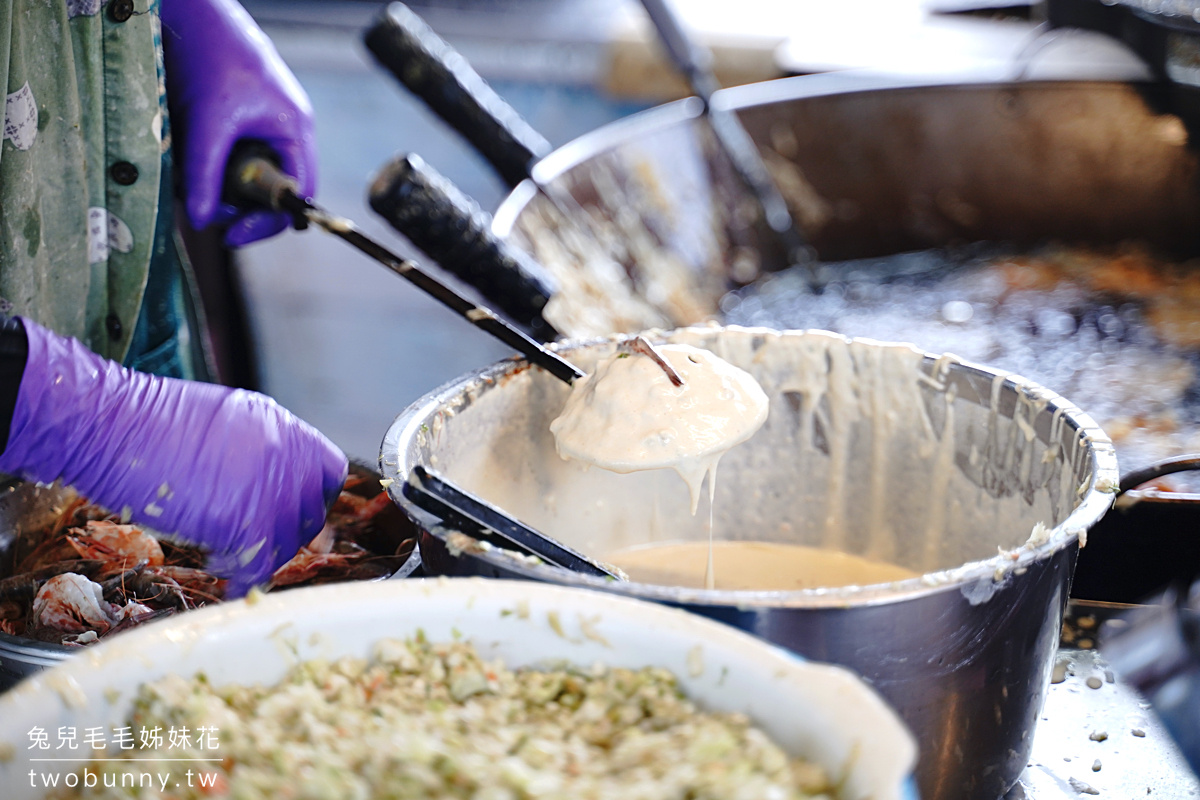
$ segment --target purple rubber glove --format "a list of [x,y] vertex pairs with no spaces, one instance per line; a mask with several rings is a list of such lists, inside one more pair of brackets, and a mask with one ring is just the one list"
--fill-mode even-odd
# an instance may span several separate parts
[[267,144],[279,157],[282,169],[297,180],[301,197],[315,194],[317,164],[311,102],[272,44],[250,16],[235,0],[162,0],[161,7],[162,32],[169,110],[178,147],[176,163],[181,163],[185,204],[192,226],[199,231],[215,223],[228,224],[225,242],[235,247],[277,234],[291,223],[285,214],[262,211],[244,213],[220,201],[227,160],[236,141],[251,140]]
[[253,392],[138,373],[96,355],[74,339],[63,338],[27,320],[22,320],[28,341],[28,359],[20,386],[7,448],[0,458],[0,471],[47,483],[60,478],[90,499],[114,511],[128,510],[133,520],[212,550],[209,568],[229,580],[228,596],[236,597],[266,578],[317,534],[347,475],[347,458],[321,434],[265,396]]

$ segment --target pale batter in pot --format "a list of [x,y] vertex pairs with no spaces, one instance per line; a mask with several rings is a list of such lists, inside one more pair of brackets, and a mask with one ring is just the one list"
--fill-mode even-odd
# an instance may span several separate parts
[[[714,588],[722,590],[785,591],[889,583],[915,577],[919,573],[902,567],[835,550],[782,543],[748,541],[674,542],[638,546],[604,554],[602,560],[621,569],[635,582],[691,588]],[[712,586],[706,586],[709,554],[721,566]]]

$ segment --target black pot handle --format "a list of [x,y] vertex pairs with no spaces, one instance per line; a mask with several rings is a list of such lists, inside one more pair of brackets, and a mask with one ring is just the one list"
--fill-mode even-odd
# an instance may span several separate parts
[[1122,476],[1119,485],[1118,494],[1129,492],[1146,483],[1169,474],[1200,469],[1200,454],[1186,454],[1161,460]]

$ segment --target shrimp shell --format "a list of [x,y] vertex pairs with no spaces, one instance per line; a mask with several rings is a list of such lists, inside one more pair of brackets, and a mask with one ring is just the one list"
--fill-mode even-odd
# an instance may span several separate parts
[[85,577],[74,573],[66,573],[50,578],[39,590],[33,601],[30,627],[51,629],[68,633],[81,633],[90,629],[100,633],[107,632],[115,622],[115,606],[104,600],[101,586]]

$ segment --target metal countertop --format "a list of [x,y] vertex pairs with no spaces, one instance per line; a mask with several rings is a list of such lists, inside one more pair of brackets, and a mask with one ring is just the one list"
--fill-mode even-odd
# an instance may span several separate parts
[[1088,639],[1102,618],[1112,614],[1103,605],[1072,601],[1066,618],[1064,644],[1059,654],[1050,689],[1037,726],[1029,766],[1004,800],[1078,800],[1089,797],[1129,800],[1136,798],[1167,798],[1177,800],[1200,797],[1200,780],[1190,769],[1184,757],[1145,699],[1116,676]]

